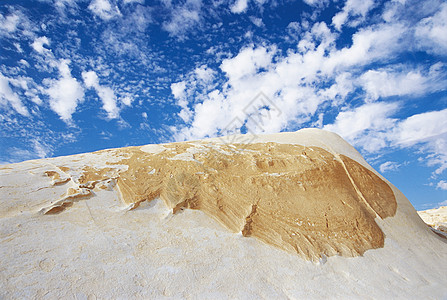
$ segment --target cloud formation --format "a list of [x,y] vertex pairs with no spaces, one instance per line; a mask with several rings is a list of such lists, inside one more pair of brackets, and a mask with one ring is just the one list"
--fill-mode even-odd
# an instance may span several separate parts
[[202,18],[202,0],[188,0],[182,5],[172,6],[171,2],[165,1],[165,4],[169,10],[170,14],[169,19],[163,23],[163,29],[167,31],[171,35],[183,39],[185,36],[186,32],[199,25]]
[[29,116],[29,113],[27,108],[25,107],[17,93],[14,92],[11,88],[10,83],[10,79],[6,77],[0,72],[0,105],[7,106],[8,104],[11,105],[14,110],[18,113],[24,116]]
[[51,109],[56,113],[57,113],[62,120],[67,123],[71,123],[72,119],[72,115],[76,110],[79,103],[83,102],[84,98],[84,90],[81,85],[76,79],[72,77],[69,65],[70,61],[65,59],[58,62],[59,78],[57,79],[47,79],[45,82],[48,87],[45,92],[49,97]]
[[385,173],[391,171],[397,171],[401,165],[395,162],[391,161],[386,161],[388,162],[382,163],[379,167],[379,169],[381,173]]
[[[83,72],[82,75],[85,84],[87,88],[93,88],[96,92],[103,103],[103,108],[107,113],[107,118],[114,119],[119,117],[119,109],[116,102],[117,102],[116,97],[114,91],[110,87],[106,86],[100,86],[99,81],[97,74],[93,71],[89,71],[87,72]],[[125,100],[128,101],[128,105],[130,105],[129,100]]]
[[[429,66],[399,63],[398,57],[407,53],[414,41],[419,44],[440,45],[435,53],[447,55],[447,51],[442,50],[444,35],[434,34],[445,32],[445,4],[439,4],[439,10],[432,10],[432,14],[410,24],[403,18],[396,17],[397,11],[389,12],[394,6],[384,6],[383,16],[393,13],[395,17],[387,21],[382,21],[360,28],[352,37],[352,43],[342,47],[337,46],[338,32],[345,26],[358,27],[375,6],[373,1],[362,1],[348,0],[341,11],[331,20],[335,30],[324,22],[316,22],[312,25],[303,23],[298,28],[309,28],[302,32],[296,49],[288,49],[287,53],[279,52],[276,44],[250,45],[241,48],[238,54],[224,60],[214,72],[224,79],[215,89],[201,88],[194,84],[194,79],[189,78],[171,85],[173,95],[181,109],[178,115],[186,124],[175,131],[178,140],[202,138],[226,133],[229,127],[237,132],[248,130],[255,133],[275,132],[308,126],[318,126],[338,133],[358,147],[369,153],[375,153],[385,148],[407,148],[417,145],[428,155],[427,164],[437,167],[435,174],[440,174],[447,167],[446,152],[438,145],[446,143],[445,131],[446,110],[405,115],[404,119],[396,116],[405,106],[404,101],[389,101],[393,96],[412,98],[447,90],[447,65],[439,61]],[[253,114],[264,115],[273,108],[268,103],[274,103],[283,114],[279,117],[269,113],[268,123],[252,122]],[[252,100],[261,90],[270,101],[264,106],[252,108],[250,113],[246,112]],[[326,117],[322,111],[337,112],[335,117]],[[353,103],[346,103],[347,98],[358,99]],[[426,51],[433,53],[432,47],[425,46]],[[234,127],[233,120],[238,120],[238,126]],[[195,101],[188,100],[193,94]]]
[[[342,26],[346,24],[352,27],[356,26],[362,21],[363,21],[369,11],[373,8],[375,4],[373,0],[347,0],[342,10],[338,13],[332,18],[332,23],[336,29],[340,31]],[[351,17],[350,23],[348,21]]]
[[93,13],[102,19],[106,21],[107,21],[113,18],[121,15],[121,13],[117,5],[112,2],[108,0],[93,0],[88,7]]

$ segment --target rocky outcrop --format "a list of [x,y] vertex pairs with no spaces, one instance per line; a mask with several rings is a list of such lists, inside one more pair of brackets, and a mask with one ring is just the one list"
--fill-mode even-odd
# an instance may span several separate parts
[[[387,184],[370,170],[344,155],[335,155],[321,148],[294,144],[264,143],[242,144],[207,143],[199,142],[192,143],[184,142],[162,145],[156,153],[149,153],[140,147],[125,148],[112,151],[113,155],[124,158],[100,169],[89,166],[84,167],[79,178],[73,180],[78,188],[70,188],[64,197],[40,211],[45,214],[60,213],[80,199],[93,196],[92,191],[97,185],[116,181],[123,202],[131,208],[135,208],[145,201],[150,202],[160,196],[174,214],[184,209],[194,209],[201,210],[233,232],[241,232],[243,236],[250,236],[287,251],[296,253],[307,259],[317,260],[325,256],[339,255],[348,256],[362,255],[366,250],[384,247],[384,235],[374,218],[385,218],[395,215],[397,205],[393,192]],[[68,167],[58,166],[64,173],[46,172],[53,180],[66,181],[73,177]],[[114,169],[113,165],[126,166],[125,171]]]

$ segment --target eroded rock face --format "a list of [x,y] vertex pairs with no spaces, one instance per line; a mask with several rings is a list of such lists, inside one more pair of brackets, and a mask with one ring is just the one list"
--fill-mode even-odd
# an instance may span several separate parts
[[[135,147],[113,150],[116,154],[125,158],[114,165],[127,166],[127,170],[110,167],[102,169],[84,168],[82,176],[75,180],[79,185],[79,190],[70,192],[57,203],[45,209],[43,213],[58,213],[69,207],[69,201],[91,196],[91,189],[116,181],[123,203],[134,209],[142,202],[161,197],[174,214],[186,208],[201,210],[234,232],[240,232],[245,236],[251,236],[287,251],[294,252],[308,259],[317,259],[323,256],[341,255],[354,256],[363,254],[367,250],[384,246],[384,234],[374,220],[376,217],[385,218],[395,215],[397,205],[391,188],[375,174],[350,158],[332,154],[321,148],[287,144],[271,143],[243,144],[189,143],[185,142],[158,146],[157,151],[144,152],[144,147]],[[64,174],[47,173],[55,180],[69,180],[65,173],[70,173],[69,169],[59,166]]]

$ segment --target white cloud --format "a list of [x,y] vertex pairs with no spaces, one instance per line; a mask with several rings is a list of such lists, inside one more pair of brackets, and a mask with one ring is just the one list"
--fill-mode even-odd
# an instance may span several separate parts
[[[192,115],[192,113],[189,108],[188,105],[188,97],[187,93],[188,93],[186,85],[187,84],[185,81],[181,81],[176,83],[171,84],[171,91],[177,101],[177,105],[180,106],[181,110],[179,114],[179,116],[185,123],[189,122]],[[192,88],[196,88],[196,81],[192,80],[190,80],[190,84],[194,86]]]
[[253,76],[259,69],[264,68],[270,65],[272,61],[273,56],[277,49],[268,49],[264,47],[252,48],[254,47],[248,47],[240,51],[238,55],[230,59],[225,59],[222,63],[220,68],[225,72],[230,82],[235,82],[245,76]]
[[24,106],[17,93],[14,92],[11,88],[10,83],[11,79],[6,77],[0,72],[0,104],[3,106],[7,106],[8,104],[12,106],[16,112],[24,116],[29,116],[29,114],[28,109]]
[[43,81],[49,86],[44,92],[50,97],[50,106],[53,111],[57,113],[64,122],[70,123],[72,119],[72,114],[76,111],[77,105],[84,100],[84,90],[78,81],[72,77],[70,69],[68,65],[71,61],[67,60],[61,60],[58,64],[60,78],[56,80],[47,80]]
[[170,20],[163,23],[163,29],[167,31],[170,35],[175,36],[181,39],[185,37],[183,36],[190,30],[199,25],[202,18],[201,12],[202,6],[202,0],[187,0],[185,4],[180,6],[176,6],[175,8],[171,8],[170,16]]
[[93,13],[102,19],[106,21],[107,21],[113,18],[121,15],[121,13],[118,7],[107,0],[93,0],[88,7]]
[[248,0],[236,0],[234,4],[230,7],[231,12],[236,13],[238,14],[246,11],[248,6]]
[[[396,64],[397,58],[411,47],[414,27],[396,17],[387,22],[360,28],[353,36],[351,45],[343,48],[337,46],[338,33],[323,22],[311,24],[295,24],[291,26],[300,38],[295,49],[289,49],[284,55],[273,45],[245,46],[235,55],[222,61],[220,70],[216,69],[214,77],[206,87],[201,86],[196,73],[181,77],[181,81],[171,85],[171,90],[180,108],[179,116],[186,124],[175,131],[175,139],[192,139],[228,133],[228,128],[237,132],[243,128],[251,132],[277,132],[284,129],[291,130],[310,125],[321,127],[326,121],[325,129],[337,132],[354,145],[367,152],[373,153],[388,147],[400,148],[417,147],[418,151],[427,154],[424,161],[437,169],[434,174],[441,174],[447,167],[447,149],[446,133],[440,128],[447,126],[441,119],[447,120],[442,111],[426,115],[420,114],[404,118],[398,113],[406,107],[406,98],[394,103],[392,96],[414,97],[447,90],[447,67],[442,63],[436,63],[430,66]],[[345,6],[346,18],[335,22],[340,26],[354,26],[365,19],[375,4],[371,1],[347,1]],[[252,104],[252,100],[261,90],[269,101],[264,105]],[[327,124],[327,119],[333,119],[332,115],[323,115],[327,110],[339,112],[332,124]],[[390,164],[381,166],[386,171],[398,166]],[[432,118],[434,124],[424,125],[428,117]],[[345,99],[352,99],[352,103],[347,104]],[[277,109],[282,114],[274,114]],[[319,5],[311,1],[310,5]]]
[[400,96],[417,96],[429,92],[434,92],[445,89],[447,85],[447,80],[440,70],[445,67],[441,62],[434,65],[426,72],[419,70],[408,70],[404,68],[369,70],[360,77],[359,83],[367,93],[368,98],[376,101],[379,97]]
[[422,158],[427,164],[428,166],[437,167],[433,174],[435,177],[443,173],[447,168],[447,109],[439,111],[433,111],[414,115],[400,122],[397,127],[390,135],[394,145],[401,147],[415,147],[421,145],[423,152],[429,154]]
[[200,136],[204,137],[206,136],[210,136],[217,133],[216,123],[221,124],[224,122],[228,122],[227,114],[226,114],[224,109],[225,105],[225,99],[219,91],[216,90],[208,94],[208,99],[207,99],[201,103],[196,104],[194,108],[195,116],[189,129],[183,131],[181,134],[184,139],[192,139],[195,137]]
[[183,99],[185,96],[186,82],[184,81],[180,81],[182,82],[179,82],[171,84],[171,91],[174,96],[174,98],[179,99]]
[[417,114],[411,116],[402,120],[398,120],[392,117],[397,111],[399,107],[397,103],[389,103],[375,102],[366,104],[353,110],[341,112],[336,118],[335,123],[326,125],[323,129],[336,132],[355,146],[359,147],[371,153],[379,151],[386,147],[403,148],[407,148],[411,147],[416,148],[418,152],[426,154],[422,159],[429,167],[437,167],[433,174],[435,177],[443,173],[447,168],[447,109]]
[[46,36],[42,36],[35,39],[31,46],[32,46],[34,50],[38,52],[39,54],[43,54],[48,51],[51,51],[43,47],[45,45],[49,46],[50,45],[50,41],[49,40]]
[[327,0],[303,0],[304,2],[310,6],[317,7],[321,7],[326,5],[329,1]]
[[417,24],[415,32],[416,40],[419,45],[422,49],[427,49],[432,52],[443,55],[447,55],[447,3],[444,3],[439,7],[439,11],[434,15],[426,18],[422,20]]
[[[349,26],[357,26],[359,22],[363,20],[368,12],[373,8],[375,4],[373,0],[347,0],[341,12],[337,13],[333,18],[332,23],[337,30],[341,30],[341,27],[348,22]],[[350,17],[353,18],[357,17],[357,19],[347,22]]]
[[250,20],[255,26],[260,27],[264,26],[264,24],[261,18],[257,18],[252,16],[249,17]]
[[195,73],[198,80],[200,80],[203,84],[207,84],[213,81],[215,76],[215,73],[217,73],[206,65],[202,65],[194,70]]
[[388,161],[386,162],[381,164],[379,167],[380,172],[383,173],[391,171],[397,171],[401,165],[396,162]]
[[[447,181],[442,180],[438,182],[436,187],[439,189],[446,190],[447,190]],[[440,203],[440,205],[447,205],[447,200],[445,201]]]
[[6,33],[10,34],[15,32],[20,21],[20,17],[13,13],[5,17],[1,14],[0,15],[0,35],[2,35]]
[[[82,72],[82,76],[85,84],[88,88],[94,88],[99,97],[103,103],[103,108],[107,113],[107,118],[114,119],[119,117],[119,109],[116,103],[116,97],[114,91],[110,87],[99,85],[99,79],[97,75],[94,71],[89,71],[87,72]],[[131,104],[131,100],[129,104]],[[127,101],[129,100],[124,100]]]
[[80,0],[54,0],[54,5],[56,9],[62,16],[66,16],[66,11],[68,10],[74,13],[78,8],[77,4],[76,2]]
[[443,109],[445,110],[428,112],[414,115],[400,122],[394,132],[394,139],[399,145],[409,146],[432,139],[447,133],[447,109]]
[[[31,23],[27,15],[24,14],[19,6],[10,5],[6,8],[11,11],[9,15],[0,13],[0,37],[7,37],[12,38],[16,40],[20,38],[31,39],[35,38],[36,25]],[[13,44],[18,45],[17,42]]]
[[340,112],[336,118],[333,124],[324,125],[323,129],[338,133],[344,138],[354,145],[359,145],[367,151],[374,152],[379,150],[387,146],[386,136],[389,129],[395,127],[396,119],[389,118],[398,110],[399,105],[396,103],[373,102],[375,103],[368,103],[354,109]]
[[352,110],[340,112],[336,118],[334,123],[325,125],[324,129],[338,133],[347,140],[366,149],[370,146],[371,140],[376,133],[383,132],[382,138],[384,142],[383,146],[376,149],[376,151],[388,146],[408,147],[420,143],[424,143],[440,137],[447,133],[447,109],[423,113],[414,115],[400,121],[390,117],[398,111],[399,105],[395,103],[374,102],[365,104]]
[[389,60],[395,53],[399,53],[402,49],[401,41],[398,37],[404,34],[407,29],[401,24],[382,24],[382,25],[370,27],[360,30],[353,35],[353,42],[351,47],[333,51],[331,52],[322,69],[327,74],[332,73],[338,69],[341,70],[344,68],[360,67],[379,60]]
[[126,96],[122,98],[121,97],[121,102],[125,105],[130,107],[132,104],[133,100],[130,96]]
[[126,4],[135,3],[144,4],[144,1],[146,0],[123,0],[123,3]]
[[33,139],[32,142],[33,148],[35,155],[39,158],[45,158],[51,156],[52,152],[53,152],[52,147],[44,143],[43,143],[37,139]]
[[30,67],[30,65],[26,60],[22,59],[19,61],[19,63],[28,68]]
[[[389,40],[394,40],[394,34],[403,30],[400,26],[382,26],[361,31],[355,36],[352,47],[339,50],[334,47],[336,35],[323,23],[315,23],[299,43],[297,52],[289,51],[286,57],[279,57],[275,47],[245,47],[234,57],[223,60],[220,69],[227,77],[220,94],[222,101],[207,101],[206,106],[214,104],[213,111],[218,107],[219,115],[227,116],[220,122],[210,122],[211,128],[195,128],[195,126],[202,126],[205,122],[195,122],[195,119],[206,119],[214,116],[200,116],[205,113],[200,102],[209,99],[213,89],[199,92],[193,88],[194,80],[185,80],[185,89],[180,89],[180,86],[172,86],[174,95],[183,92],[183,102],[177,103],[183,108],[179,114],[185,122],[192,123],[180,130],[179,139],[187,137],[201,138],[197,134],[215,135],[226,128],[230,120],[238,117],[245,126],[254,126],[249,129],[256,132],[273,132],[299,125],[310,121],[320,105],[328,101],[335,105],[341,105],[347,96],[357,88],[355,77],[350,71],[364,65],[384,58],[397,49],[394,44],[390,44]],[[242,112],[260,90],[284,113],[280,117],[270,116],[269,121],[261,126],[251,121],[251,116]],[[383,147],[378,135],[370,145],[371,149]],[[185,99],[193,95],[198,104],[193,105]],[[387,120],[382,118],[370,119],[375,124],[380,120]],[[259,107],[258,116],[267,113]],[[332,83],[328,88],[322,89],[318,85],[326,85]],[[338,124],[353,130],[350,125]],[[397,105],[393,103],[392,108],[396,109]],[[365,109],[364,115],[369,116]]]
[[88,71],[90,72],[83,72],[82,75],[84,82],[85,85],[89,88],[95,87],[95,86],[99,85],[98,81],[99,82],[97,74],[93,71]]

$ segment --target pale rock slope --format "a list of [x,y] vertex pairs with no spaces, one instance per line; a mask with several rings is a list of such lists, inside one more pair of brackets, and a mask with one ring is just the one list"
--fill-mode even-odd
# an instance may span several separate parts
[[0,299],[100,299],[121,298],[154,299],[350,299],[442,299],[447,297],[447,240],[433,232],[421,219],[404,195],[365,162],[358,152],[336,134],[316,129],[305,129],[297,132],[268,135],[239,135],[198,141],[106,150],[97,152],[0,166]]
[[447,236],[447,206],[441,206],[441,207],[433,209],[431,209],[423,211],[418,211],[419,216],[423,219],[425,223],[432,227],[435,232],[443,236]]

